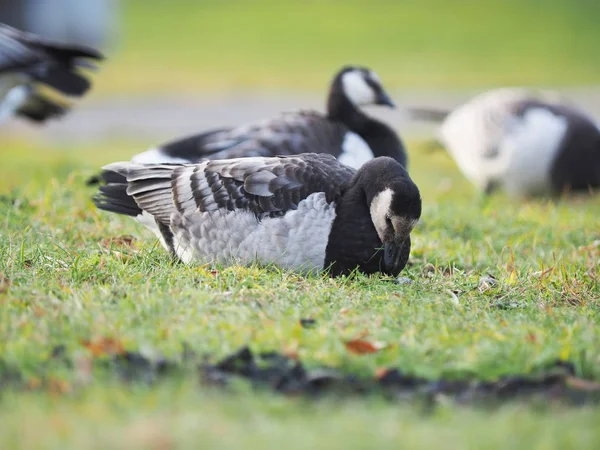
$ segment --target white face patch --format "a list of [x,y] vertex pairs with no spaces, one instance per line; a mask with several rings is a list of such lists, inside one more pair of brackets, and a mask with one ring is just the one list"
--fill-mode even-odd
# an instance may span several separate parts
[[358,106],[372,104],[376,102],[376,96],[374,91],[366,82],[362,73],[356,69],[345,73],[342,77],[342,84],[345,94],[352,103]]
[[370,209],[371,218],[379,237],[383,242],[388,227],[387,218],[390,213],[393,192],[389,187],[376,195],[371,202]]

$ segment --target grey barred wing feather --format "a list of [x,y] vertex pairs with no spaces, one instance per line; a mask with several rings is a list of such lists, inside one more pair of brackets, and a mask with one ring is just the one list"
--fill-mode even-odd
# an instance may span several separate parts
[[[193,165],[143,165],[132,163],[115,163],[104,167],[105,173],[115,172],[127,180],[126,193],[134,199],[139,208],[151,214],[162,224],[169,226],[173,214],[178,213],[185,216],[194,212],[227,211],[243,210],[253,213],[258,220],[267,217],[275,217],[296,209],[301,201],[314,193],[323,192],[328,202],[337,202],[356,170],[339,163],[331,154],[312,154],[267,158],[261,157],[208,161]],[[102,194],[95,199],[96,205],[102,209],[110,210],[111,197]]]
[[[206,159],[225,159],[262,156],[269,157],[280,155],[294,155],[310,152],[317,148],[323,153],[328,153],[338,157],[340,152],[347,128],[342,124],[330,121],[320,114],[312,111],[297,111],[282,114],[275,118],[256,122],[235,128],[216,130],[170,142],[160,147],[160,152],[167,162],[170,159],[194,163]],[[133,157],[132,162],[143,162],[146,152]]]

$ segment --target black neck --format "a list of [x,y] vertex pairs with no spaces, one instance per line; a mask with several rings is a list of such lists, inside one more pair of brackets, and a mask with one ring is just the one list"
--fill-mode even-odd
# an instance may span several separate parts
[[327,114],[329,119],[341,122],[351,130],[359,134],[367,127],[369,122],[373,120],[369,117],[350,101],[343,91],[340,85],[334,84],[331,89],[328,100],[327,107]]
[[358,183],[353,183],[343,195],[336,209],[336,217],[333,222],[329,237],[324,264],[325,268],[329,268],[332,276],[344,275],[350,273],[357,268],[362,272],[368,274],[380,271],[383,266],[383,257],[382,244],[371,220],[365,192]]
[[331,88],[327,105],[327,115],[330,120],[343,123],[349,129],[362,137],[369,146],[373,152],[375,157],[384,156],[389,156],[397,160],[401,164],[406,167],[407,160],[405,151],[402,143],[395,132],[385,124],[368,116],[359,108],[350,101],[343,91],[340,84],[334,83]]

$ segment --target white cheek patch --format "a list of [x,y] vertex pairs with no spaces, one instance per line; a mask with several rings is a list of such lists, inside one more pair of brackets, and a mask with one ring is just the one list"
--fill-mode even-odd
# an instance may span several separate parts
[[342,76],[342,83],[343,89],[346,95],[350,100],[350,101],[356,105],[366,105],[375,103],[376,99],[375,93],[371,87],[366,82],[362,73],[358,71],[349,71]]
[[385,232],[388,227],[386,219],[390,211],[393,193],[391,189],[387,188],[376,195],[371,202],[370,209],[371,219],[379,236],[382,241],[384,240]]

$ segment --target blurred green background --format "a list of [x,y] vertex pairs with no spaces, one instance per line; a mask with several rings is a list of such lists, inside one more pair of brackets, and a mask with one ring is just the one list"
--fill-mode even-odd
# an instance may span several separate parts
[[304,1],[274,0],[175,0],[124,0],[119,5],[118,38],[114,40],[109,60],[97,82],[97,93],[129,93],[206,91],[253,88],[312,90],[324,88],[336,69],[343,64],[358,63],[372,66],[385,78],[386,84],[394,88],[441,88],[486,87],[508,84],[553,86],[600,84],[600,59],[598,55],[600,2],[591,0],[311,0]]

